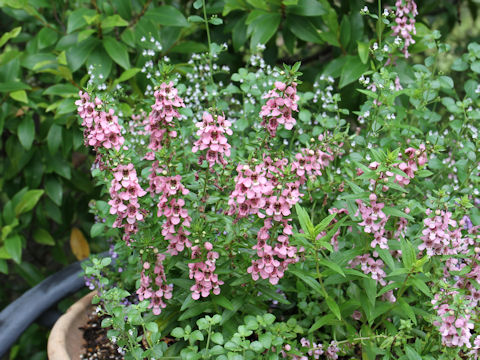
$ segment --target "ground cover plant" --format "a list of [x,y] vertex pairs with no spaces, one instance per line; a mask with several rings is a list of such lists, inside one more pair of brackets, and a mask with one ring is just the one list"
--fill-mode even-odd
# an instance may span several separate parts
[[[227,45],[210,42],[209,22],[219,22],[203,13],[209,52],[192,55],[188,65],[146,61],[141,71],[149,82],[143,94],[133,96],[130,88],[103,79],[92,66],[87,88],[76,102],[84,130],[85,142],[97,155],[92,173],[106,195],[91,206],[99,219],[91,233],[106,233],[114,238],[110,258],[93,260],[85,270],[90,287],[99,291],[99,312],[107,316],[102,325],[110,327],[109,336],[126,358],[305,359],[477,359],[480,345],[477,314],[479,257],[478,142],[478,68],[480,44],[472,43],[452,67],[469,79],[459,84],[437,70],[439,60],[450,48],[439,41],[440,33],[418,26],[416,2],[398,0],[393,7],[381,7],[374,13],[366,6],[359,13],[376,24],[377,36],[360,55],[365,60],[357,91],[366,96],[353,114],[340,106],[339,84],[330,75],[318,74],[312,89],[301,90],[300,63],[279,68],[268,66],[263,59],[261,42],[252,51],[247,65],[232,74],[216,62]],[[409,63],[413,43],[422,42],[426,55],[422,63]],[[157,45],[157,38],[141,38],[146,50]],[[170,346],[164,341],[166,336],[175,339]],[[205,4],[197,0],[195,7],[205,9]]]

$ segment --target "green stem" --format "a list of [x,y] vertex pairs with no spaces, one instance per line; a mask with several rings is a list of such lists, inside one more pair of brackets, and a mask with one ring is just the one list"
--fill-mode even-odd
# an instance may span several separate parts
[[[401,287],[397,293],[397,301],[398,301],[406,290],[406,284],[409,278],[413,273],[412,269],[407,275],[404,281],[403,282]],[[374,326],[372,330],[375,331],[383,322],[387,317],[390,312],[396,305],[396,303],[394,304],[392,304],[389,310],[390,311],[385,312],[380,321]]]
[[381,8],[382,8],[381,4],[381,0],[378,0],[378,21],[379,23],[377,31],[378,31],[378,36],[379,48],[381,48],[382,36],[381,32],[382,16]]
[[206,4],[205,0],[202,0],[203,10],[204,20],[206,28],[207,37],[209,50],[208,52],[209,58],[209,66],[210,80],[212,85],[214,85],[213,76],[212,60],[211,47],[211,40],[209,26],[206,10]]
[[209,348],[210,341],[211,335],[211,325],[210,323],[208,330],[207,340],[206,347],[206,358],[209,359],[210,357],[208,352]]

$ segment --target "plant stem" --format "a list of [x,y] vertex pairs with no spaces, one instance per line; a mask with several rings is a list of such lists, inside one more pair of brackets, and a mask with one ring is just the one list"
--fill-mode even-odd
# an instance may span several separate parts
[[381,48],[382,37],[381,30],[382,19],[381,4],[381,0],[378,0],[378,24],[379,24],[377,29],[378,33],[378,36],[379,48]]
[[210,341],[211,335],[211,324],[209,324],[207,339],[206,347],[205,351],[206,349],[206,358],[209,359],[210,357],[208,353]]
[[211,44],[211,40],[209,26],[206,10],[206,4],[205,0],[202,0],[203,9],[204,21],[205,23],[207,36],[208,44],[209,50],[208,48],[209,62],[209,71],[211,84],[214,85],[212,67],[212,61]]

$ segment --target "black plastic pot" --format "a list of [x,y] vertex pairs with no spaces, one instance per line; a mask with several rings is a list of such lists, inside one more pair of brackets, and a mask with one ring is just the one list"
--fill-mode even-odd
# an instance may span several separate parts
[[[61,315],[54,307],[60,300],[73,294],[85,286],[84,280],[81,276],[82,273],[81,262],[76,262],[49,277],[37,285],[26,292],[0,312],[0,358],[7,353],[10,348],[21,335],[32,323],[37,321],[44,325],[51,327]],[[104,257],[108,253],[103,253],[99,255]]]

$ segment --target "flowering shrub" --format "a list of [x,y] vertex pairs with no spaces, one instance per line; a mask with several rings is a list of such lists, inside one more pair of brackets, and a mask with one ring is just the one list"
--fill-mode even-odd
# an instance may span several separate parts
[[[364,9],[361,13],[378,21],[378,38],[367,54],[372,67],[361,76],[358,90],[365,98],[353,114],[344,108],[333,77],[319,73],[313,88],[303,87],[299,63],[279,69],[265,65],[260,48],[245,66],[225,80],[225,71],[215,64],[225,47],[209,42],[209,54],[193,55],[186,77],[179,75],[180,67],[161,62],[157,70],[148,65],[145,77],[153,83],[142,98],[130,98],[129,89],[111,86],[102,92],[93,80],[77,104],[85,131],[85,142],[97,155],[92,172],[109,201],[96,201],[91,208],[104,221],[94,225],[92,233],[106,232],[115,239],[111,259],[95,260],[85,270],[91,284],[96,282],[110,338],[129,359],[166,357],[232,359],[478,359],[480,332],[478,321],[480,235],[478,139],[478,94],[477,67],[480,45],[474,43],[456,65],[457,69],[473,68],[464,87],[436,70],[439,58],[449,50],[434,30],[414,40],[416,7],[414,0],[397,1],[393,12],[387,9],[374,16]],[[413,66],[405,60],[416,41],[427,44],[430,54]],[[174,340],[168,347],[164,337]]]

